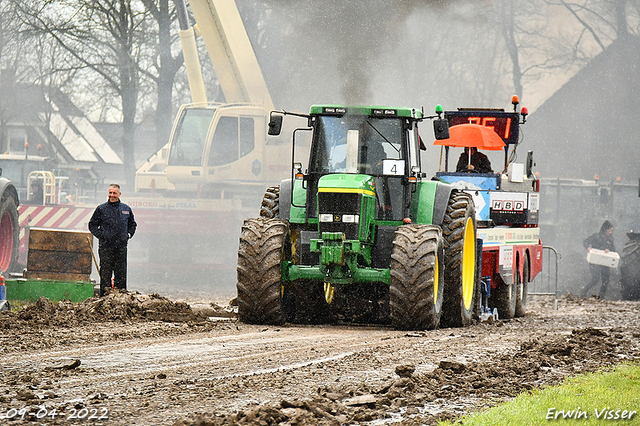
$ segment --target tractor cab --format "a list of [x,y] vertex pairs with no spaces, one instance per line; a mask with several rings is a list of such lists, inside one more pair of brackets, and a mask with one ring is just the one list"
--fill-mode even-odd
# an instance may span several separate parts
[[[408,215],[412,186],[408,184],[420,175],[420,161],[418,153],[420,148],[417,122],[422,119],[422,112],[407,108],[350,107],[332,106],[313,106],[308,117],[309,125],[313,132],[310,158],[306,173],[296,173],[298,183],[306,190],[305,209],[305,221],[337,222],[341,214],[360,216],[361,196],[371,197],[363,202],[370,203],[375,213],[370,219],[400,223]],[[298,164],[299,172],[303,165]]]

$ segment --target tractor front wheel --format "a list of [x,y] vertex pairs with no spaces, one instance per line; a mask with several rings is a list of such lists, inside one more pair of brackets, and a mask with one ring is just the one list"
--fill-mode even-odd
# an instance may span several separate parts
[[444,246],[441,229],[435,225],[405,225],[398,228],[395,235],[391,257],[389,303],[391,322],[396,329],[411,330],[433,329],[438,327],[442,310],[444,280],[442,273],[444,265]]
[[238,317],[240,321],[255,324],[264,324],[281,325],[291,316],[290,310],[289,291],[281,280],[283,260],[290,256],[289,239],[289,230],[287,222],[277,219],[256,218],[245,220],[241,231],[238,255],[237,278],[237,289]]

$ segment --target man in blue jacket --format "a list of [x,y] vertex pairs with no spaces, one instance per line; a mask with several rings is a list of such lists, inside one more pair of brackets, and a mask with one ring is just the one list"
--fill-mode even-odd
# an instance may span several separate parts
[[111,277],[114,276],[114,287],[119,289],[126,290],[127,259],[127,242],[134,234],[137,226],[131,208],[120,201],[120,186],[116,184],[110,184],[108,192],[108,202],[98,206],[94,212],[89,222],[89,230],[99,241],[100,273],[100,296],[104,295],[107,288],[111,288]]

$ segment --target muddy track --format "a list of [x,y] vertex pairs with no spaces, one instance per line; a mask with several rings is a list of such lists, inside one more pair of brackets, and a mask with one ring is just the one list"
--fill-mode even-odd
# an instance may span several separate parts
[[[450,418],[511,397],[521,391],[558,382],[567,376],[640,357],[640,304],[635,302],[609,302],[570,296],[561,298],[557,312],[549,298],[531,298],[527,316],[515,320],[422,332],[403,332],[388,328],[344,325],[332,326],[256,326],[239,323],[233,318],[218,318],[229,311],[204,303],[188,305],[157,297],[115,295],[126,298],[130,310],[114,315],[108,309],[122,304],[94,300],[81,309],[55,305],[40,307],[45,313],[0,314],[2,366],[0,370],[0,416],[9,413],[15,418],[6,424],[19,423],[17,411],[25,407],[27,412],[49,415],[39,420],[32,414],[30,424],[66,424],[73,422],[116,425],[231,424],[364,424],[375,419],[404,419],[402,423],[420,422],[433,425],[440,418]],[[67,417],[80,413],[97,418],[76,420]],[[109,419],[96,419],[105,413]],[[54,407],[59,415],[50,416]]]

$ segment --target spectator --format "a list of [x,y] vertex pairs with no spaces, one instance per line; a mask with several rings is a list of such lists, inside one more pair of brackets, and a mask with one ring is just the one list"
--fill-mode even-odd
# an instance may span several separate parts
[[120,201],[120,186],[116,184],[110,184],[108,192],[108,201],[98,206],[94,212],[89,222],[89,230],[99,241],[100,275],[100,296],[104,295],[107,289],[111,287],[111,279],[113,274],[115,287],[126,291],[127,257],[127,247],[128,239],[132,238],[136,230],[137,225],[131,208]]
[[[616,251],[613,236],[613,226],[607,219],[602,225],[600,231],[591,235],[583,241],[584,247],[589,251],[592,249],[604,250],[605,252]],[[581,294],[583,297],[587,297],[589,291],[598,284],[601,277],[602,283],[599,293],[599,298],[604,298],[609,281],[610,271],[609,267],[590,263],[589,266],[592,279],[582,291]]]

